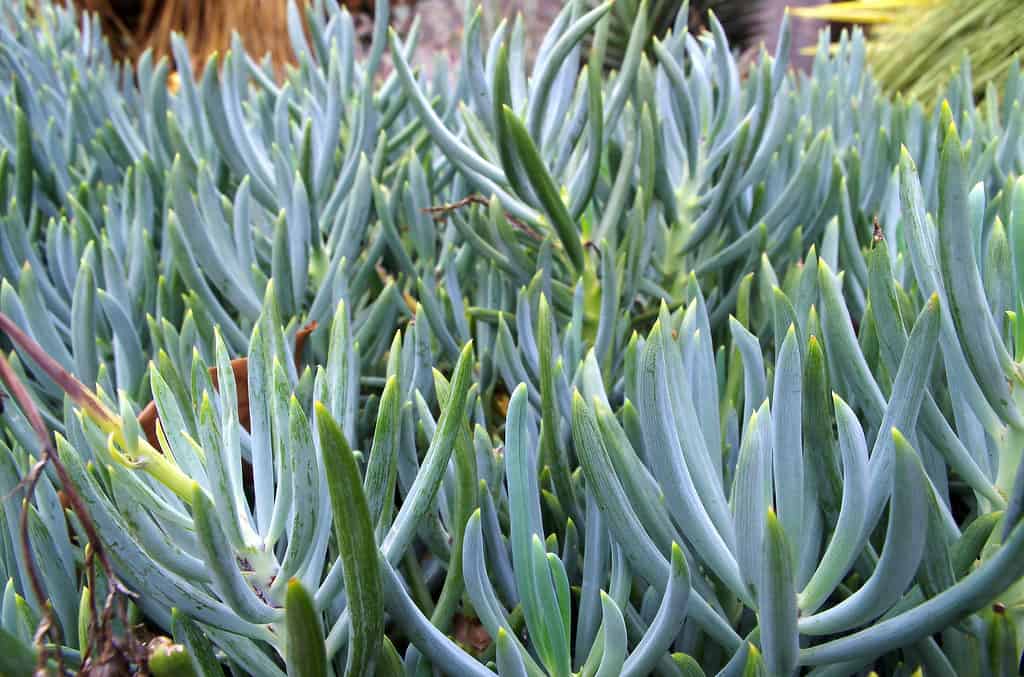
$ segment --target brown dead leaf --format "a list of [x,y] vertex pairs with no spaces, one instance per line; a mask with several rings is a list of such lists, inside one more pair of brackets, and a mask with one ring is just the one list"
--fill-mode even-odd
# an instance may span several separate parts
[[[247,431],[250,427],[247,358],[232,359],[231,364],[236,387],[239,421]],[[138,416],[138,421],[150,444],[157,449],[161,449],[156,432],[156,426],[159,419],[155,403],[151,400]],[[314,320],[296,332],[295,343],[295,362],[297,369],[301,361],[301,357],[307,337],[317,328],[318,324]],[[217,369],[210,366],[209,373],[214,388],[219,389]]]
[[461,614],[456,614],[454,618],[454,637],[458,643],[473,650],[477,654],[483,653],[492,644],[492,639],[478,619],[467,617]]

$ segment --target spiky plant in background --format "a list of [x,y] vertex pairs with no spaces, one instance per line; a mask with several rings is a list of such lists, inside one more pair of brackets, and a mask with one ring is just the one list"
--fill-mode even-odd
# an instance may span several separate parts
[[[351,19],[343,12],[290,14],[298,64],[280,84],[238,42],[196,79],[179,41],[180,91],[166,91],[167,62],[142,59],[134,79],[113,64],[92,23],[47,5],[34,25],[17,8],[4,10],[0,126],[0,307],[10,388],[24,381],[57,450],[24,510],[16,484],[40,449],[26,397],[3,399],[1,569],[9,581],[0,614],[3,672],[62,655],[65,669],[100,670],[91,604],[82,604],[90,537],[57,491],[85,506],[113,575],[136,595],[103,644],[123,668],[166,674],[460,674],[846,674],[924,669],[930,674],[1004,673],[1019,655],[1024,563],[1021,372],[1024,276],[1024,155],[1016,141],[1019,99],[975,109],[968,72],[950,84],[939,112],[883,96],[865,68],[865,41],[857,31],[831,56],[821,49],[809,77],[787,72],[785,26],[777,58],[761,57],[743,80],[717,20],[707,35],[670,34],[645,55],[646,32],[632,35],[617,73],[604,76],[600,47],[578,68],[583,37],[608,30],[611,6],[575,1],[560,15],[527,73],[523,32],[505,24],[484,44],[478,12],[468,23],[459,73],[420,78],[407,62],[416,38],[386,33],[387,5],[379,4],[373,50],[355,60]],[[378,84],[374,73],[387,46],[396,71]],[[60,631],[35,640],[40,618]],[[155,636],[148,653],[125,650]],[[18,519],[32,526],[24,549]]]
[[[681,29],[699,33],[709,29],[708,17],[712,12],[724,31],[732,48],[740,57],[740,69],[745,70],[756,57],[763,45],[770,52],[776,51],[779,25],[789,8],[812,4],[813,0],[702,0],[686,4],[680,0],[660,0],[649,3],[648,19],[644,28],[651,37],[662,38],[672,28],[678,33]],[[604,55],[606,68],[618,68],[632,31],[639,29],[636,24],[637,13],[640,7],[638,2],[624,2],[614,4]],[[795,44],[790,45],[789,62],[800,70],[810,64],[809,56],[801,52],[798,46],[812,42],[826,23],[806,17],[791,27]]]
[[997,92],[1014,100],[1016,93],[1000,91],[1012,74],[1019,70],[1019,59],[1024,39],[1024,6],[1013,0],[984,0],[967,5],[953,0],[853,0],[793,10],[796,16],[871,26],[868,55],[875,76],[886,92],[921,101],[931,106],[951,78],[960,70],[973,70],[973,95],[979,100],[986,97],[998,100]]

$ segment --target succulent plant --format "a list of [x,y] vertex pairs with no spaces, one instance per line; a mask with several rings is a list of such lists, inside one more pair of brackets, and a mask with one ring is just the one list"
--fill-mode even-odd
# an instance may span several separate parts
[[[776,59],[763,53],[743,79],[718,21],[705,34],[671,33],[644,53],[645,34],[632,35],[617,73],[599,68],[612,6],[572,1],[553,24],[528,74],[521,26],[504,24],[484,40],[478,12],[468,21],[459,71],[423,78],[407,61],[416,37],[387,33],[388,4],[378,3],[374,43],[366,60],[355,60],[352,21],[343,10],[289,14],[297,63],[280,83],[239,44],[195,74],[177,42],[178,92],[167,91],[168,62],[142,58],[134,74],[112,61],[93,20],[41,3],[32,21],[22,5],[4,10],[0,39],[0,301],[3,365],[0,567],[8,582],[0,610],[0,670],[20,674],[28,665],[99,672],[94,602],[109,595],[124,609],[103,636],[124,670],[203,675],[448,674],[554,675],[829,674],[915,670],[944,675],[1005,672],[1019,658],[1024,560],[1021,369],[1024,352],[1024,155],[1017,140],[1022,80],[1012,73],[1006,101],[975,107],[968,72],[951,83],[937,111],[882,95],[866,67],[863,35],[852,32],[806,76],[788,70],[785,23]],[[595,32],[589,64],[578,68],[584,38]],[[396,69],[377,78],[386,47]],[[110,570],[87,565],[98,548]]]

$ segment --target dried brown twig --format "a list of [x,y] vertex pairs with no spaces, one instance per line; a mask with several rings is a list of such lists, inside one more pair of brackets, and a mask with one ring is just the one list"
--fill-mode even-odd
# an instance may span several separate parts
[[[125,628],[129,629],[126,600],[135,596],[120,580],[114,572],[92,519],[66,468],[59,457],[41,416],[27,389],[4,355],[0,351],[0,379],[30,424],[40,442],[41,452],[39,458],[19,484],[24,491],[20,521],[20,545],[27,569],[26,574],[31,588],[42,608],[42,617],[34,638],[39,649],[38,666],[41,674],[47,674],[46,665],[49,658],[45,640],[49,639],[57,647],[61,646],[60,628],[55,622],[52,606],[49,602],[37,570],[28,533],[28,511],[36,486],[47,465],[53,467],[72,512],[76,515],[88,542],[84,548],[84,565],[90,591],[96,591],[94,564],[98,563],[106,578],[108,590],[102,610],[97,614],[95,597],[90,596],[91,611],[87,646],[82,647],[82,665],[79,675],[94,674],[104,668],[126,668],[130,662],[145,668],[146,651],[129,630],[124,641],[114,635],[115,614]],[[69,380],[66,390],[80,384],[68,374],[6,315],[0,312],[0,330],[22,347],[51,377],[64,373]],[[60,675],[65,671],[59,647],[54,653]]]
[[[437,206],[426,207],[421,210],[432,215],[436,221],[443,221],[448,213],[472,205],[489,206],[490,202],[480,194],[472,194],[455,202]],[[505,216],[514,227],[537,241],[543,241],[544,237],[539,233],[521,220],[506,212]]]

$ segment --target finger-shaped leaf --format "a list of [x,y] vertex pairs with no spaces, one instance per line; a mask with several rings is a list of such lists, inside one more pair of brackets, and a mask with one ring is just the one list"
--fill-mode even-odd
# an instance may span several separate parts
[[901,597],[916,573],[924,548],[927,530],[921,527],[927,522],[927,478],[916,452],[899,432],[894,429],[890,433],[894,438],[895,458],[888,527],[881,557],[872,575],[858,591],[835,606],[800,620],[801,633],[816,635],[840,631],[876,617]]
[[216,659],[213,648],[208,637],[203,634],[195,623],[189,617],[176,609],[172,610],[173,632],[175,641],[185,647],[192,664],[193,669],[198,677],[223,677],[224,673],[221,665]]
[[527,128],[533,138],[537,139],[541,138],[541,129],[551,88],[560,69],[565,64],[565,60],[573,49],[599,20],[612,8],[612,2],[604,2],[577,19],[564,30],[544,58],[539,71],[532,80],[527,115]]
[[512,110],[506,106],[502,111],[505,124],[514,144],[517,155],[523,165],[530,183],[545,211],[572,265],[577,272],[582,272],[584,264],[584,255],[579,232],[555,183],[544,163],[541,155],[525,126]]
[[324,473],[326,477],[334,515],[334,531],[342,563],[352,627],[346,670],[348,674],[372,674],[380,650],[384,629],[380,574],[373,528],[358,466],[343,434],[325,406],[318,402],[316,406],[316,415]]
[[843,497],[842,478],[839,471],[839,456],[836,452],[833,436],[833,414],[828,404],[829,393],[828,374],[824,352],[818,339],[812,334],[808,341],[803,378],[803,425],[806,444],[807,462],[813,474],[821,509],[830,520],[834,520],[840,511],[840,503]]
[[488,555],[491,559],[491,564],[496,586],[504,600],[512,607],[516,606],[519,601],[518,593],[515,588],[514,576],[508,548],[500,526],[494,498],[485,482],[481,479],[480,486],[480,494],[478,502],[482,511],[482,518],[484,526],[484,538]]
[[30,220],[32,207],[33,179],[33,168],[32,137],[29,118],[19,105],[15,110],[15,195],[17,208],[21,210],[22,217],[26,223]]
[[882,362],[886,369],[893,375],[897,370],[905,348],[906,331],[897,294],[888,248],[883,240],[877,238],[867,255],[869,270],[869,299],[877,328]]
[[593,232],[594,239],[600,242],[607,238],[617,238],[617,232],[622,221],[628,205],[628,199],[633,187],[633,175],[637,162],[640,158],[642,150],[638,139],[634,138],[633,134],[627,134],[622,151],[622,158],[610,193],[602,211],[601,219]]
[[759,650],[749,640],[742,643],[719,673],[717,677],[746,677],[757,674],[755,668],[762,661]]
[[[870,301],[878,337],[882,362],[888,372],[893,375],[898,372],[907,342],[907,337],[898,294],[895,284],[888,250],[883,241],[878,241],[868,254]],[[943,453],[948,464],[973,488],[997,505],[1002,505],[1002,499],[972,457],[961,440],[953,431],[934,401],[931,393],[925,393],[921,414],[921,428]]]
[[773,511],[769,510],[766,521],[763,564],[758,591],[759,611],[758,616],[762,648],[768,673],[772,675],[792,675],[796,669],[799,653],[799,634],[797,626],[798,612],[790,548],[783,528]]
[[[455,614],[464,589],[462,568],[465,526],[475,509],[478,490],[476,460],[468,428],[464,426],[456,438],[456,448],[454,454],[454,498],[447,518],[449,537],[451,542],[448,571],[430,621],[441,630],[448,629]],[[441,374],[435,370],[434,374],[436,394],[442,407],[447,404],[451,396],[450,386]],[[471,399],[476,394],[476,384],[470,390]]]
[[[491,637],[506,635],[505,662],[523,663],[523,670],[533,677],[545,674],[522,645],[512,627],[488,577],[487,564],[485,557],[480,512],[478,509],[467,523],[463,556],[463,569],[465,577],[466,590],[483,625]],[[499,661],[501,661],[502,648],[498,646]],[[519,655],[518,660],[512,658],[511,653]]]
[[799,596],[799,607],[805,613],[812,613],[823,603],[845,576],[855,557],[859,555],[857,545],[863,532],[867,509],[868,489],[868,450],[863,431],[853,411],[838,395],[833,395],[833,399],[839,435],[839,444],[843,461],[842,504],[832,537],[812,577]]
[[676,667],[684,677],[705,677],[706,674],[697,661],[688,654],[677,653],[672,655],[672,660]]
[[72,299],[71,340],[76,373],[87,386],[95,386],[99,362],[97,349],[96,314],[96,289],[93,269],[95,257],[92,242],[87,247],[81,261]]
[[843,383],[849,390],[849,396],[856,398],[856,403],[866,409],[870,417],[880,420],[885,406],[885,399],[874,378],[853,333],[849,310],[843,300],[839,282],[824,259],[819,259],[819,287],[822,299],[822,326],[830,365],[842,365],[841,369],[833,370],[842,376]]
[[628,33],[629,37],[619,72],[611,88],[608,104],[605,109],[604,127],[607,135],[609,131],[616,126],[622,111],[632,91],[646,43],[650,34],[648,28],[650,20],[649,14],[650,8],[650,0],[641,0],[637,8],[634,20]]
[[239,500],[237,502],[234,481],[225,459],[228,455],[225,451],[220,426],[216,419],[214,405],[205,391],[200,406],[199,428],[202,451],[196,450],[195,455],[202,455],[206,458],[213,500],[217,515],[216,520],[221,533],[227,537],[232,547],[242,549],[246,544],[242,526]]
[[925,210],[923,189],[916,168],[909,152],[905,148],[901,151],[900,166],[900,193],[906,230],[907,250],[913,267],[915,279],[924,294],[939,293],[942,316],[942,347],[947,369],[956,374],[959,389],[968,395],[968,402],[974,412],[986,427],[993,428],[1001,424],[978,380],[972,373],[963,343],[958,336],[957,326],[952,316],[952,310],[943,281],[935,227]]
[[[285,605],[286,645],[286,662],[288,674],[298,677],[327,677],[327,663],[323,631],[320,621],[319,613],[316,609],[311,596],[297,579],[291,579],[288,584]],[[353,650],[359,649],[353,645]]]
[[601,66],[599,55],[602,43],[601,34],[607,35],[607,20],[599,26],[597,35],[591,49],[591,60],[585,68],[586,72],[588,97],[587,102],[588,124],[586,160],[584,167],[576,174],[575,179],[570,185],[570,202],[569,211],[572,221],[578,222],[592,196],[600,171],[604,135],[603,124],[603,96],[600,72]]
[[733,518],[737,525],[737,559],[747,582],[753,589],[759,585],[763,564],[766,515],[772,501],[771,488],[771,449],[770,444],[771,414],[766,401],[758,410],[751,414],[744,433],[733,486],[732,500]]
[[[630,505],[628,497],[616,477],[600,434],[594,415],[576,390],[573,402],[573,440],[586,478],[617,542],[621,544],[632,568],[660,591],[664,590],[668,580],[669,564],[650,539]],[[691,600],[690,611],[698,624],[721,644],[730,648],[738,647],[741,639],[708,604],[699,594]]]
[[945,527],[942,511],[938,501],[943,500],[931,486],[927,491],[928,505],[928,514],[926,544],[918,575],[918,579],[922,591],[926,597],[930,597],[953,585],[956,581],[950,549],[951,540]]
[[201,487],[194,485],[192,499],[193,515],[197,534],[202,551],[213,578],[221,594],[235,612],[242,618],[254,623],[269,623],[280,619],[282,613],[278,610],[267,606],[258,596],[239,571],[236,556],[218,519],[218,514],[212,501]]
[[602,627],[603,651],[600,663],[595,677],[614,677],[622,674],[623,666],[627,650],[627,639],[625,623],[621,612],[613,599],[602,591],[601,596],[603,622]]
[[434,140],[450,159],[481,181],[489,194],[496,194],[513,214],[535,223],[539,218],[535,211],[500,187],[505,181],[504,173],[500,169],[481,157],[463,143],[447,129],[416,83],[411,69],[401,49],[396,32],[389,30],[388,35],[396,70],[403,87]]
[[651,331],[643,353],[639,378],[642,416],[647,419],[643,430],[645,448],[661,450],[651,458],[652,470],[660,477],[667,507],[685,536],[694,544],[699,555],[709,563],[737,596],[752,602],[736,561],[723,538],[713,524],[699,495],[683,457],[675,430],[674,420],[670,411],[661,321]]
[[649,674],[673,643],[683,625],[690,596],[690,574],[681,548],[673,542],[670,578],[657,613],[645,634],[622,666],[621,674],[625,677],[636,677]]
[[[548,552],[546,558],[549,571],[552,581],[559,613],[557,617],[561,622],[561,642],[564,647],[565,655],[565,666],[569,665],[571,646],[571,597],[569,581],[565,565],[556,553]],[[566,549],[572,545],[572,535],[574,531],[574,525],[570,518],[568,522],[566,538]],[[539,539],[535,539],[535,544],[539,544]]]
[[378,673],[382,677],[403,677],[405,673],[404,667],[402,660],[397,651],[389,639],[385,636],[382,643],[381,658],[377,667]]
[[289,381],[280,362],[274,359],[271,369],[273,376],[273,395],[270,402],[272,409],[276,440],[278,445],[275,466],[277,481],[274,507],[266,539],[271,543],[275,543],[285,531],[287,524],[291,517],[292,492],[295,485],[291,477],[295,465],[291,460],[287,444],[284,443],[289,425],[289,411],[291,399],[293,395]]
[[441,480],[455,446],[456,438],[465,422],[464,418],[472,372],[473,360],[472,343],[468,343],[463,349],[456,365],[451,383],[451,396],[444,410],[416,478],[408,491],[391,528],[380,547],[389,561],[398,561],[433,504]]
[[[114,354],[118,389],[133,393],[137,392],[139,382],[145,371],[141,341],[127,311],[115,297],[100,289],[98,293],[99,304],[112,328],[114,336]],[[70,359],[63,345],[55,338],[51,341],[45,341],[46,335],[33,327],[40,339],[46,346],[50,354],[61,359],[63,364],[70,366]],[[30,276],[23,274],[22,285]],[[29,312],[30,324],[35,313]]]
[[344,300],[338,302],[332,321],[328,343],[327,373],[329,400],[329,409],[333,417],[341,425],[343,433],[351,434],[355,432],[355,413],[357,409],[359,362],[351,330],[350,309]]
[[[901,429],[914,430],[927,387],[939,334],[939,303],[937,295],[933,295],[918,316],[904,352],[893,386],[892,393],[883,417],[881,430]],[[869,463],[870,482],[868,511],[866,529],[872,529],[880,515],[888,486],[883,480],[891,476],[894,462],[893,438],[880,433],[876,439]]]
[[572,516],[578,518],[578,512],[575,508],[577,502],[572,489],[569,466],[566,449],[556,442],[561,429],[556,400],[557,396],[554,369],[552,314],[545,296],[541,295],[538,302],[538,343],[541,395],[541,413],[542,419],[541,442],[544,462],[552,466],[552,474],[558,499],[570,510]]
[[417,649],[435,665],[445,666],[445,670],[454,674],[465,675],[472,677],[494,677],[493,673],[475,660],[450,639],[434,627],[415,604],[406,591],[402,581],[382,553],[379,560],[385,604],[393,621],[403,632]]
[[232,363],[226,346],[218,330],[214,330],[214,337],[217,377],[215,383],[217,388],[220,408],[220,429],[223,442],[222,446],[223,462],[231,488],[231,493],[238,505],[235,511],[239,514],[240,525],[248,531],[251,526],[251,518],[244,494],[242,479],[242,467],[240,437],[240,401],[235,372],[236,365]]
[[1024,572],[1024,525],[1018,525],[995,555],[953,587],[903,613],[857,632],[801,651],[800,661],[801,665],[817,665],[855,659],[868,659],[902,646],[906,646],[951,625],[988,604],[1015,582]]
[[161,371],[151,364],[150,373],[150,382],[156,407],[159,413],[159,424],[158,438],[162,438],[161,450],[173,458],[175,462],[188,475],[203,486],[208,486],[206,469],[201,456],[197,454],[196,447],[188,443],[186,436],[189,431],[176,397],[171,388],[164,379]]
[[599,425],[611,462],[636,514],[661,551],[669,550],[671,542],[681,540],[663,504],[660,487],[633,449],[628,437],[610,410],[605,407],[604,403],[597,402],[595,406]]
[[584,558],[577,616],[577,626],[575,636],[574,665],[578,667],[584,664],[597,636],[599,624],[597,610],[600,603],[600,592],[604,585],[609,565],[610,535],[598,503],[592,489],[586,492],[586,525]]
[[[667,410],[672,414],[667,420],[676,419],[668,424],[676,431],[668,430],[669,440],[674,446],[672,451],[679,449],[698,495],[715,527],[728,547],[732,548],[736,540],[733,523],[729,515],[728,504],[718,470],[718,462],[714,457],[719,453],[707,441],[703,433],[704,427],[697,413],[697,404],[706,395],[694,391],[696,376],[684,362],[687,356],[676,341],[669,339],[666,334],[661,333],[665,372],[657,375],[659,386],[663,380],[668,387]],[[664,313],[659,327],[667,327],[670,321]],[[711,432],[713,441],[717,436],[716,432]],[[691,341],[696,342],[700,336],[694,336]],[[691,397],[691,392],[696,392],[696,397]]]
[[[250,453],[253,476],[254,516],[257,530],[262,537],[267,534],[273,512],[274,494],[274,464],[272,446],[270,398],[257,396],[249,399]],[[263,335],[261,325],[257,324],[253,329],[247,360],[246,385],[249,393],[264,393],[272,388],[272,373],[269,367],[269,353],[266,342],[270,338]]]
[[388,379],[382,394],[364,484],[364,489],[368,505],[368,512],[376,522],[378,532],[383,534],[383,530],[390,526],[390,517],[393,510],[397,471],[397,457],[400,432],[398,378],[393,376]]
[[[320,495],[320,471],[317,461],[311,426],[297,398],[293,395],[289,401],[288,431],[287,442],[289,448],[288,459],[291,465],[290,479],[292,483],[291,518],[288,534],[288,544],[272,591],[276,592],[283,587],[279,582],[285,576],[289,579],[300,571],[310,555],[315,542]],[[327,474],[326,463],[322,463]]]
[[[995,527],[1002,521],[1004,516],[1004,512],[993,512],[978,517],[967,526],[961,537],[951,548],[951,561],[954,573],[957,578],[961,578],[969,573],[974,564],[980,557],[984,546],[988,541]],[[1009,534],[1005,534],[1004,539],[1009,536]]]
[[1013,288],[1019,290],[1024,289],[1024,177],[1019,177],[1014,183],[1012,188],[1010,217],[1008,221],[1008,235],[1012,252],[1011,257],[1013,265],[1014,279]]
[[1024,425],[1019,413],[1012,406],[1008,381],[1011,361],[1002,342],[996,340],[998,333],[988,309],[974,248],[964,244],[964,239],[971,237],[965,230],[968,226],[967,184],[964,172],[960,139],[947,105],[943,110],[943,121],[949,120],[942,149],[939,171],[938,248],[942,277],[947,290],[951,313],[971,368],[992,407],[1007,421],[1017,426]]
[[292,299],[296,310],[303,307],[306,294],[309,274],[309,263],[311,232],[309,199],[307,188],[300,176],[296,172],[291,199],[288,205],[287,213],[289,268],[291,273]]
[[[568,618],[570,611],[568,607],[568,582],[562,567],[559,577],[551,565],[543,543],[538,535],[534,534],[531,539],[529,565],[532,580],[531,585],[537,606],[536,611],[538,615],[530,628],[533,641],[541,655],[542,660],[550,672],[556,674],[568,674],[570,670],[570,655]],[[557,560],[557,555],[549,555]]]
[[772,402],[772,466],[775,502],[779,520],[790,544],[792,563],[798,562],[804,531],[804,462],[802,442],[802,365],[794,326],[790,325],[783,341],[776,365]]
[[840,202],[839,217],[841,261],[845,269],[849,271],[851,277],[849,281],[852,293],[848,292],[857,306],[862,308],[864,289],[867,284],[867,267],[858,242],[855,223],[850,202],[849,180],[845,177],[840,180]]
[[730,329],[736,346],[743,361],[744,389],[744,406],[743,419],[747,417],[763,403],[767,397],[767,387],[764,375],[764,369],[763,356],[758,339],[734,318],[730,318]]
[[[535,458],[528,448],[530,437],[527,418],[528,410],[525,384],[520,384],[515,390],[510,401],[506,421],[506,472],[508,482],[513,568],[527,626],[542,661],[550,671],[566,670],[567,656],[560,656],[562,630],[554,631],[553,624],[561,617],[540,539],[543,535],[540,508],[540,491],[537,484]],[[538,549],[541,560],[537,561]]]
[[496,645],[496,656],[499,675],[513,677],[528,677],[522,655],[509,639],[509,633],[504,628],[500,628],[497,632]]

